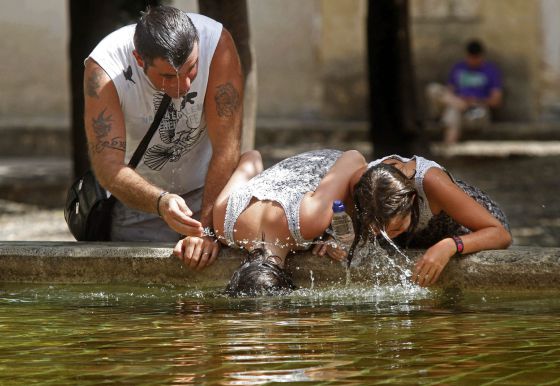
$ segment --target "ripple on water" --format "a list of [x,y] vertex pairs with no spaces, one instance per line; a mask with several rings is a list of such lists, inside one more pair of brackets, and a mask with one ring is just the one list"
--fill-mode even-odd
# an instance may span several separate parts
[[398,286],[332,288],[324,290],[298,290],[286,297],[232,299],[217,295],[217,291],[194,291],[176,286],[57,285],[53,286],[5,285],[0,290],[0,369],[0,383],[98,384],[107,382],[141,384],[263,384],[277,382],[335,382],[365,384],[381,383],[398,384],[449,384],[520,383],[519,372],[536,384],[558,382],[560,357],[560,328],[557,322],[560,300],[556,293],[453,293],[451,297],[438,291]]

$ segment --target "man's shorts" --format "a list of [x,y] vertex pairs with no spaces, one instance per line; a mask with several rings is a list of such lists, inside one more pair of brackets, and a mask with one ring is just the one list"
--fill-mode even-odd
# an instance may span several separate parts
[[[176,242],[184,237],[173,230],[158,215],[144,212],[133,209],[127,207],[118,200],[113,209],[112,215],[111,238],[112,241],[147,241]],[[193,218],[199,220],[200,216],[202,201],[203,187],[180,196],[184,198],[187,205],[193,213]]]

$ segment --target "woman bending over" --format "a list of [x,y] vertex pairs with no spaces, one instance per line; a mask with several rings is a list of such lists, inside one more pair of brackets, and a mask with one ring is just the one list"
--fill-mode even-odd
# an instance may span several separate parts
[[[385,183],[397,183],[401,181],[415,190],[415,201],[410,212],[411,224],[407,231],[401,233],[396,243],[409,247],[428,248],[423,256],[416,262],[412,280],[424,287],[435,283],[452,256],[456,254],[471,253],[483,250],[504,249],[511,245],[512,239],[505,214],[491,198],[479,189],[459,180],[455,180],[441,165],[419,156],[409,158],[393,155],[372,162],[356,187],[354,193],[357,218],[355,223],[357,227],[355,244],[360,240],[365,240],[372,231],[369,227],[374,226],[373,232],[382,228],[375,222],[384,223],[381,208],[388,202],[381,202],[380,195],[374,192]],[[402,201],[397,195],[389,199]]]

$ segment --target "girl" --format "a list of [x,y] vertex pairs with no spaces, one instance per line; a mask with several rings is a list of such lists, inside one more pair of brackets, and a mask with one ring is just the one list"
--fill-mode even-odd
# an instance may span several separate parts
[[[364,240],[369,236],[372,226],[381,231],[384,220],[379,209],[385,203],[376,201],[379,197],[374,191],[382,181],[405,181],[408,186],[412,185],[417,193],[411,213],[413,225],[397,240],[400,244],[427,249],[423,256],[416,263],[412,280],[422,286],[427,286],[435,283],[449,260],[454,255],[492,249],[505,249],[511,244],[512,240],[505,214],[484,192],[460,180],[456,180],[439,164],[418,156],[408,158],[392,155],[370,163],[366,171],[354,191],[354,199],[357,210],[355,246],[359,239]],[[398,196],[390,200],[401,200]]]

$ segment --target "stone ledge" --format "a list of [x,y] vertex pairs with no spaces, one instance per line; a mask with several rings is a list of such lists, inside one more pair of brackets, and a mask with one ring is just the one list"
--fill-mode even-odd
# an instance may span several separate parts
[[[0,282],[39,283],[101,283],[170,284],[185,285],[200,288],[224,287],[232,273],[238,267],[242,253],[238,250],[224,248],[215,264],[207,269],[197,272],[185,267],[173,257],[171,244],[143,243],[36,242],[0,242]],[[560,289],[560,248],[543,248],[513,247],[504,251],[485,251],[452,260],[440,278],[439,287],[471,290],[486,289],[543,289]],[[288,269],[300,287],[324,287],[342,285],[346,282],[346,271],[344,265],[303,252],[289,259]],[[351,283],[373,283],[370,275],[372,267],[365,265],[351,268]],[[422,251],[407,251],[413,260],[419,257]]]
[[[344,120],[300,119],[288,119],[259,117],[257,121],[256,141],[257,145],[270,143],[279,144],[296,144],[300,142],[302,133],[305,133],[306,139],[336,144],[341,141],[369,141],[369,122],[365,120],[350,121]],[[537,141],[560,140],[560,125],[556,122],[516,122],[505,121],[501,122],[494,122],[484,130],[464,130],[462,136],[463,140],[479,140],[483,141],[508,140],[519,141],[532,140]],[[441,139],[441,128],[438,123],[431,121],[422,121],[427,139],[438,141]]]

